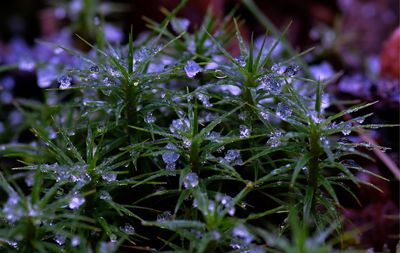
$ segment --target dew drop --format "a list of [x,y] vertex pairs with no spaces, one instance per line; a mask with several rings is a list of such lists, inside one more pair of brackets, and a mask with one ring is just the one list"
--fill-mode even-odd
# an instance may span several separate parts
[[29,187],[33,186],[34,180],[34,173],[30,173],[26,175],[25,180],[24,180],[27,186]]
[[324,146],[328,147],[330,144],[330,142],[328,138],[326,137],[320,137],[320,141]]
[[18,246],[18,242],[9,240],[4,240],[7,244],[13,248],[18,250],[19,249]]
[[265,111],[261,111],[260,114],[260,115],[264,120],[268,120],[269,118],[269,113]]
[[202,71],[202,69],[195,61],[191,60],[190,59],[184,67],[184,71],[185,69],[186,75],[190,78],[191,78],[195,77],[198,73]]
[[33,60],[29,59],[24,59],[19,62],[19,70],[24,71],[30,72],[34,70],[36,66],[36,64]]
[[298,65],[292,64],[288,66],[287,67],[284,72],[285,75],[290,77],[295,76],[298,72],[300,68]]
[[46,129],[48,134],[48,138],[51,139],[56,139],[57,137],[57,132],[52,128],[51,127],[47,127]]
[[356,118],[356,122],[360,124],[362,124],[364,122],[365,118],[359,117],[361,118]]
[[100,192],[100,199],[103,200],[111,200],[112,198],[109,192],[103,190],[101,191]]
[[258,88],[266,91],[269,92],[274,95],[278,95],[281,91],[281,80],[280,80],[276,77],[270,74],[267,74],[257,79],[257,80],[260,84]]
[[118,174],[112,173],[106,173],[102,175],[102,179],[108,182],[111,182],[116,181],[117,175]]
[[91,72],[98,73],[100,70],[98,66],[94,65],[90,67],[89,70]]
[[246,121],[248,118],[249,117],[247,113],[245,112],[241,112],[240,114],[239,112],[238,118],[243,121]]
[[190,23],[191,22],[187,19],[183,18],[174,18],[172,19],[171,20],[171,24],[172,28],[175,32],[179,34],[188,30]]
[[156,119],[152,112],[147,112],[144,118],[145,123],[150,124],[151,124],[155,123]]
[[351,122],[346,122],[343,124],[343,128],[342,131],[343,135],[347,136],[348,135],[351,133],[351,129],[352,125]]
[[129,235],[133,235],[135,233],[135,229],[134,228],[130,223],[126,223],[123,227],[120,227],[121,231],[122,231]]
[[172,215],[170,211],[165,211],[162,213],[157,215],[157,220],[158,222],[163,221],[171,220],[172,219]]
[[224,157],[223,161],[231,164],[232,165],[238,165],[242,164],[242,160],[240,155],[240,151],[236,150],[228,150]]
[[210,200],[208,204],[208,211],[212,213],[216,212],[215,211],[215,202],[211,200]]
[[287,120],[292,114],[292,111],[286,104],[282,103],[278,103],[276,111],[276,115],[283,120]]
[[68,205],[70,209],[76,209],[78,208],[85,203],[85,200],[83,196],[82,198],[82,196],[78,194],[74,194],[71,198]]
[[189,148],[191,147],[192,143],[193,142],[189,139],[185,137],[183,139],[183,147],[188,149]]
[[244,242],[248,244],[249,244],[253,241],[253,237],[248,231],[246,227],[242,224],[235,226],[232,232],[233,236],[237,237],[243,241]]
[[118,239],[117,237],[118,236],[114,234],[110,234],[109,237],[111,243],[116,243]]
[[76,236],[72,237],[71,241],[71,245],[72,247],[76,247],[79,246],[80,242],[80,238],[79,236]]
[[66,236],[60,234],[56,234],[58,235],[55,235],[54,240],[58,245],[62,245],[65,244],[66,238]]
[[62,89],[66,89],[70,87],[72,81],[72,77],[68,75],[64,75],[60,77],[59,76],[58,81],[60,85],[59,88]]
[[197,98],[201,101],[205,108],[206,107],[210,107],[214,106],[209,102],[209,97],[203,94],[199,93],[198,95],[197,93]]
[[[168,151],[161,155],[163,160],[166,164],[170,164],[174,163],[179,159],[180,155],[177,153],[172,151]],[[168,143],[165,148],[169,150],[174,149],[176,149],[176,146],[174,144],[170,143]]]
[[280,64],[282,63],[278,63],[273,65],[272,64],[271,71],[277,74],[278,75],[282,75],[285,71],[286,68],[285,65]]
[[338,144],[344,145],[345,144],[349,144],[353,142],[349,139],[345,137],[340,137],[342,138],[339,138],[337,142],[338,142]]
[[169,171],[174,171],[176,168],[176,164],[174,163],[167,163],[166,166],[166,170]]
[[185,118],[186,119],[179,119],[173,120],[171,125],[170,125],[169,129],[171,133],[182,132],[188,132],[190,128],[190,124],[189,120]]
[[18,203],[20,199],[17,193],[13,191],[9,193],[9,196],[7,201],[4,205],[2,210],[4,214],[6,219],[11,222],[14,222],[18,220],[24,215],[24,211],[18,204]]
[[277,147],[281,145],[281,137],[283,136],[283,132],[277,129],[275,131],[270,134],[269,135],[269,139],[266,144],[273,148]]
[[221,137],[220,133],[218,132],[212,131],[208,133],[207,133],[205,137],[205,139],[211,141],[215,142],[219,142],[219,140]]
[[240,57],[235,58],[236,63],[240,64],[238,65],[244,68],[245,66],[246,68],[246,62],[244,57],[242,56],[238,56]]
[[221,239],[221,235],[219,231],[214,230],[209,233],[211,233],[211,237],[216,241],[219,241]]
[[185,177],[184,181],[183,179],[183,184],[186,189],[188,189],[193,188],[197,186],[199,182],[199,179],[197,174],[193,172],[189,172]]
[[239,130],[240,128],[240,138],[245,138],[249,137],[251,133],[251,129],[248,126],[244,125],[240,125]]

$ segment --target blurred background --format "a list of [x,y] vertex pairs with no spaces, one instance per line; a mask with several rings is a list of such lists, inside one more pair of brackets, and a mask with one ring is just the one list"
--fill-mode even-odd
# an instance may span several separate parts
[[[381,101],[371,109],[375,114],[369,121],[373,123],[399,123],[400,85],[400,35],[399,18],[400,2],[396,0],[293,0],[265,1],[259,0],[254,2],[262,13],[281,31],[291,22],[287,38],[293,47],[299,52],[312,48],[304,57],[316,77],[331,75],[336,72],[343,72],[338,81],[329,85],[328,90],[332,100],[356,100],[360,102]],[[171,10],[179,4],[178,0],[125,0],[111,1],[89,0],[53,1],[35,0],[14,0],[2,5],[0,9],[0,70],[0,143],[28,143],[34,139],[23,123],[22,116],[15,106],[15,98],[22,98],[42,101],[44,97],[43,88],[49,87],[57,74],[57,70],[39,66],[38,59],[43,61],[50,60],[52,64],[73,64],[72,60],[66,56],[50,50],[42,44],[37,44],[38,40],[52,42],[84,50],[89,50],[73,33],[76,33],[90,41],[95,41],[94,27],[102,24],[107,39],[113,43],[125,43],[131,26],[136,37],[146,30],[145,17],[160,22],[165,16],[161,9]],[[380,193],[369,188],[356,189],[363,206],[354,205],[354,201],[343,199],[343,214],[350,219],[346,228],[365,227],[365,231],[360,232],[358,240],[365,246],[380,250],[397,243],[399,238],[399,142],[399,128],[389,128],[383,130],[367,132],[365,136],[352,137],[361,139],[370,138],[380,145],[393,148],[381,156],[371,153],[377,159],[376,163],[358,162],[368,169],[390,179],[390,182],[360,176],[381,188],[384,192]],[[221,20],[235,8],[235,17],[243,21],[241,32],[248,41],[252,33],[257,37],[264,34],[266,28],[245,5],[246,0],[189,0],[187,5],[177,16],[188,19],[191,30],[198,29],[206,12],[210,9],[217,20]],[[10,162],[8,158],[0,158],[0,167],[7,167]],[[233,41],[230,49],[233,54],[238,52]]]

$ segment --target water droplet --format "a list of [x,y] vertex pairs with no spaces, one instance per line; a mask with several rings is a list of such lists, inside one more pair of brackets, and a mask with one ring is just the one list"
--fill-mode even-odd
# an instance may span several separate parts
[[355,119],[357,123],[362,124],[364,122],[365,118],[361,117]]
[[191,147],[192,143],[193,142],[189,139],[185,137],[183,139],[183,147],[188,149],[189,148]]
[[285,65],[281,64],[282,63],[278,63],[271,66],[271,71],[277,74],[278,75],[282,75],[284,72],[286,68]]
[[73,247],[75,247],[79,246],[80,242],[80,237],[78,236],[73,236],[71,240],[71,246]]
[[117,175],[118,174],[112,173],[106,173],[102,175],[102,179],[108,182],[111,182],[116,181]]
[[74,194],[71,198],[68,205],[70,209],[76,209],[78,208],[85,203],[85,201],[84,197],[83,197],[79,194]]
[[257,80],[260,84],[258,88],[256,89],[261,89],[266,91],[274,95],[278,95],[281,91],[281,80],[280,80],[276,77],[270,74],[267,74],[257,79]]
[[328,147],[330,144],[330,142],[328,138],[326,137],[320,137],[320,141],[323,145]]
[[206,107],[210,107],[214,106],[209,102],[209,97],[203,94],[199,93],[198,95],[197,93],[197,98],[201,101],[205,108]]
[[260,114],[260,115],[264,120],[268,120],[269,118],[269,113],[265,111],[261,111]]
[[100,192],[100,199],[103,200],[111,200],[112,198],[110,194],[109,193],[109,192],[103,190],[101,191]]
[[190,78],[191,78],[195,77],[198,73],[202,71],[202,69],[195,61],[191,60],[190,59],[184,67],[184,71],[185,69],[186,75]]
[[228,150],[224,157],[223,161],[231,164],[232,165],[241,165],[243,162],[240,155],[240,151],[236,150]]
[[323,94],[321,97],[321,111],[323,111],[329,107],[330,105],[330,95],[328,94]]
[[283,120],[287,120],[292,114],[292,111],[286,104],[282,103],[278,103],[276,111],[276,115]]
[[215,198],[218,202],[222,204],[227,210],[228,208],[228,213],[231,217],[232,216],[234,215],[236,210],[234,206],[233,198],[225,194],[222,194],[218,193]]
[[207,133],[205,137],[206,140],[209,140],[215,142],[219,142],[219,140],[221,137],[220,133],[218,132],[212,131],[208,133]]
[[117,235],[113,234],[110,234],[109,236],[110,242],[115,243],[116,243],[118,239]]
[[251,129],[248,126],[244,125],[240,125],[240,138],[245,138],[249,137],[251,133]]
[[17,221],[18,220],[24,215],[24,211],[18,204],[20,199],[17,193],[13,191],[9,193],[9,194],[7,202],[5,203],[2,210],[5,215],[5,217],[8,221],[13,222]]
[[36,66],[36,64],[33,60],[29,59],[24,59],[19,62],[19,70],[24,71],[30,72],[34,70]]
[[340,137],[342,138],[339,138],[337,142],[339,143],[337,144],[343,144],[341,145],[345,144],[349,144],[353,142],[349,139],[345,137]]
[[189,27],[190,23],[191,22],[187,19],[183,18],[174,18],[170,20],[172,28],[176,33],[178,33],[179,34],[187,31]]
[[244,57],[242,56],[238,56],[240,57],[235,58],[235,60],[239,65],[240,66],[244,68],[245,66],[246,68],[246,61]]
[[172,215],[170,211],[165,211],[162,213],[157,215],[157,220],[158,222],[163,221],[167,221],[172,219]]
[[[177,153],[172,151],[168,151],[161,155],[163,160],[166,164],[170,164],[174,163],[179,159],[180,155]],[[165,146],[166,149],[171,150],[175,150],[176,148],[175,144],[169,143]]]
[[290,77],[295,76],[298,72],[300,68],[298,65],[292,64],[288,66],[287,67],[284,72],[285,75]]
[[29,187],[33,186],[34,180],[34,173],[28,173],[25,178],[25,180],[24,180],[27,186]]
[[199,120],[200,124],[205,124],[203,123],[211,122],[218,118],[218,114],[209,112],[201,111],[200,114]]
[[229,76],[222,71],[222,70],[217,69],[213,72],[215,73],[215,77],[218,79],[223,79]]
[[219,147],[216,151],[218,152],[216,153],[221,153],[225,150],[225,146],[223,146]]
[[151,124],[155,123],[156,119],[152,112],[147,112],[144,118],[145,123],[150,124]]
[[282,170],[281,168],[278,168],[271,171],[272,176],[273,175],[276,175],[280,173]]
[[122,75],[118,70],[118,69],[108,66],[106,69],[109,74],[113,77],[117,77],[116,78],[123,76]]
[[267,136],[269,136],[269,140],[267,141],[267,145],[268,145],[273,148],[280,146],[282,144],[281,141],[281,137],[283,136],[283,132],[277,129],[274,129],[276,130]]
[[122,231],[129,235],[133,235],[135,233],[135,229],[134,228],[130,223],[126,223],[123,227],[120,227],[121,231]]
[[68,89],[66,88],[70,87],[72,81],[72,77],[68,75],[64,75],[60,77],[59,76],[58,81],[60,85],[59,88],[62,89]]
[[322,122],[322,120],[315,111],[310,111],[306,114],[314,123],[318,124]]
[[170,125],[169,129],[171,133],[182,132],[188,132],[190,128],[190,124],[189,120],[185,118],[186,119],[179,119],[173,120],[171,126]]
[[[111,242],[100,242],[99,253],[107,253],[114,252],[115,250],[115,242],[113,241],[109,241]],[[116,236],[114,234],[114,236],[116,240]]]
[[166,170],[169,171],[174,171],[176,168],[176,164],[174,163],[167,163],[166,166]]
[[208,204],[208,210],[210,213],[214,213],[215,211],[215,202],[211,200],[210,200]]
[[58,245],[62,245],[65,244],[66,238],[66,236],[60,234],[56,234],[54,238],[54,240]]
[[111,86],[113,82],[112,81],[109,77],[105,77],[103,80],[104,85],[109,87],[110,86]]
[[247,113],[243,111],[244,112],[239,113],[238,117],[239,117],[240,120],[245,121],[247,120],[249,116],[248,115]]
[[197,186],[199,182],[199,179],[197,174],[193,172],[189,172],[185,177],[184,181],[183,179],[183,184],[186,189],[188,189],[193,188]]
[[94,65],[90,67],[89,70],[91,72],[98,73],[100,70],[98,66]]
[[9,240],[4,240],[7,244],[13,248],[18,250],[19,249],[18,244],[18,242]]
[[215,241],[219,241],[221,239],[221,235],[219,231],[214,230],[210,232],[211,236]]
[[151,53],[150,49],[145,47],[140,48],[135,54],[134,57],[134,61],[141,62],[145,61],[146,60],[150,57]]
[[343,127],[342,131],[343,135],[349,135],[351,132],[352,123],[350,122],[345,122],[342,127]]
[[322,81],[327,79],[334,75],[334,70],[330,64],[326,62],[322,62],[321,64],[317,65],[310,66],[309,69],[311,73],[314,77],[316,79]]
[[233,236],[237,237],[244,242],[248,244],[249,244],[253,241],[253,237],[248,231],[246,227],[242,224],[235,226],[232,232]]

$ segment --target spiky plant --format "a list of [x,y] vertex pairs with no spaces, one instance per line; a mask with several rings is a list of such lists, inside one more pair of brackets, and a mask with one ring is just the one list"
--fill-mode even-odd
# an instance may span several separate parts
[[[328,252],[341,245],[333,239],[340,236],[340,200],[335,190],[341,188],[353,195],[349,186],[364,183],[354,176],[354,170],[370,173],[346,158],[351,155],[367,156],[361,148],[370,144],[349,142],[340,137],[361,128],[375,128],[381,125],[361,125],[370,114],[345,121],[340,121],[343,115],[360,110],[373,104],[362,104],[335,114],[325,110],[329,106],[323,95],[324,88],[331,80],[314,80],[310,76],[306,66],[302,68],[301,54],[291,55],[287,51],[275,52],[284,37],[275,38],[265,35],[257,45],[252,38],[248,45],[241,36],[237,22],[216,24],[209,12],[202,26],[188,33],[188,20],[175,17],[184,2],[173,12],[165,11],[166,19],[160,24],[149,20],[150,33],[143,39],[135,41],[131,32],[128,45],[118,46],[107,43],[100,32],[94,45],[81,38],[93,51],[86,53],[59,45],[48,44],[82,60],[79,68],[65,70],[65,75],[58,77],[57,103],[40,103],[20,100],[17,105],[38,141],[38,146],[7,144],[0,151],[2,155],[17,157],[24,165],[2,173],[1,184],[4,194],[0,230],[1,246],[5,251],[36,252],[133,252],[143,251],[198,252]],[[235,33],[241,54],[235,58],[224,48]],[[308,237],[308,230],[323,235]]]

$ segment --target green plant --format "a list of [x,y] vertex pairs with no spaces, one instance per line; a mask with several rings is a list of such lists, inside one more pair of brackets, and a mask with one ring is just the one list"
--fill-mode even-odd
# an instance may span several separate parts
[[[359,105],[335,114],[325,110],[329,106],[323,94],[324,86],[332,80],[313,80],[296,63],[301,54],[288,56],[287,50],[279,54],[273,52],[284,37],[273,40],[266,35],[258,46],[252,39],[247,46],[239,31],[239,23],[229,24],[228,19],[219,26],[214,23],[210,13],[205,19],[202,27],[191,34],[187,31],[188,21],[174,17],[185,1],[175,11],[165,13],[167,17],[161,24],[149,20],[153,32],[143,40],[134,41],[132,33],[126,46],[115,46],[101,40],[95,46],[81,38],[93,51],[87,54],[58,45],[49,45],[63,50],[82,60],[82,68],[65,70],[66,74],[59,78],[59,95],[57,104],[36,103],[20,100],[18,106],[39,142],[37,146],[7,144],[0,150],[0,154],[17,157],[25,164],[0,180],[7,197],[1,215],[0,237],[4,250],[28,252],[106,252],[125,251],[223,252],[327,252],[341,245],[327,237],[334,230],[340,234],[339,198],[335,190],[340,187],[352,195],[349,185],[364,184],[353,175],[353,170],[373,174],[347,159],[351,154],[369,158],[361,148],[378,148],[365,143],[352,143],[339,137],[360,128],[376,128],[382,125],[361,125],[370,114],[345,121],[338,121],[346,114],[356,112],[374,103]],[[234,57],[224,47],[234,33],[239,43],[240,57]],[[327,236],[307,239],[309,230],[325,232]],[[276,226],[282,226],[282,230],[271,229]]]

